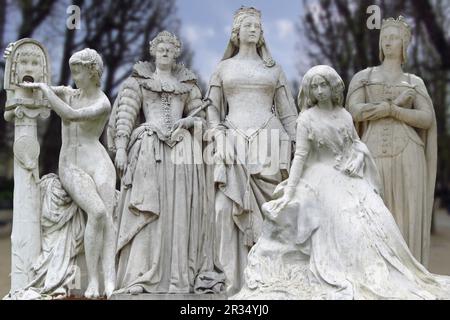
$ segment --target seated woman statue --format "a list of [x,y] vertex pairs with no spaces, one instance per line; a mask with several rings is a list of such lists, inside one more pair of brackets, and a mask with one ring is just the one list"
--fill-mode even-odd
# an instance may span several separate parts
[[44,83],[24,83],[22,87],[40,89],[48,100],[50,107],[62,118],[62,144],[59,160],[59,178],[63,188],[77,205],[86,213],[88,218],[84,236],[84,243],[88,276],[88,287],[85,293],[86,298],[95,298],[100,296],[99,289],[98,269],[101,256],[103,271],[105,292],[107,296],[111,295],[115,286],[114,249],[115,235],[112,217],[115,200],[115,194],[116,174],[114,166],[106,150],[102,145],[99,140],[111,111],[111,105],[107,97],[100,88],[100,83],[103,70],[103,63],[101,57],[95,50],[85,49],[74,54],[69,61],[73,79],[78,89],[76,90],[66,87],[51,87]]
[[297,122],[297,142],[295,156],[289,179],[278,186],[274,196],[278,198],[263,205],[263,211],[266,216],[261,237],[249,254],[247,267],[245,271],[245,287],[233,298],[240,299],[450,299],[450,277],[432,275],[413,257],[393,217],[381,198],[380,182],[373,158],[365,145],[360,140],[354,128],[351,115],[342,107],[344,83],[335,70],[327,66],[316,66],[307,72],[303,80],[299,101],[302,111]]

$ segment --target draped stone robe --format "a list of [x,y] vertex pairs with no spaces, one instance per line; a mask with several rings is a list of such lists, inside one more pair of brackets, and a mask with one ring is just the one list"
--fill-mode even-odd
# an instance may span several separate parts
[[[436,175],[437,157],[437,134],[435,113],[431,99],[422,80],[418,77],[410,74],[405,74],[405,79],[394,84],[386,84],[376,74],[377,68],[368,68],[355,75],[350,85],[347,100],[347,107],[357,124],[362,140],[368,147],[374,157],[381,176],[384,193],[383,199],[394,217],[407,243],[415,258],[426,266],[428,264],[432,213]],[[415,99],[407,106],[402,107],[397,111],[395,116],[380,117],[376,109],[378,103],[385,101],[394,101],[403,91],[413,89],[416,93]]]
[[[206,195],[204,168],[201,161],[201,141],[196,141],[201,134],[194,137],[191,132],[184,130],[176,138],[171,132],[172,125],[178,120],[188,115],[201,104],[201,93],[196,84],[196,77],[187,69],[179,65],[173,70],[178,82],[175,86],[160,81],[154,73],[149,63],[139,63],[135,66],[133,75],[125,82],[117,99],[110,125],[109,141],[115,146],[126,141],[128,158],[127,167],[122,178],[121,195],[117,210],[119,223],[119,231],[117,247],[117,286],[120,292],[126,292],[134,287],[140,287],[144,292],[165,293],[219,292],[223,283],[223,278],[219,269],[215,267],[212,246],[212,217],[208,207],[209,200]],[[141,110],[144,114],[145,122],[136,127],[136,120]]]

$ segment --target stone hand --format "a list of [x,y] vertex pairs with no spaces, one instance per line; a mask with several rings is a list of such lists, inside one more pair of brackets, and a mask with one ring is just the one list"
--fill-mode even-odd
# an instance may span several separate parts
[[354,177],[352,176],[356,176],[360,170],[363,164],[364,159],[364,155],[362,153],[358,153],[358,155],[354,158],[350,159],[345,166],[344,172],[348,175]]
[[416,95],[416,91],[413,89],[407,89],[407,90],[403,92],[395,99],[393,103],[396,105],[404,107],[405,106],[409,103],[410,100],[414,100],[414,99]]
[[125,149],[118,149],[116,154],[115,161],[115,165],[116,167],[122,175],[125,171],[127,162],[127,154]]
[[214,156],[215,161],[221,163],[233,164],[235,161],[234,150],[235,149],[224,141],[222,142],[216,142],[217,147]]
[[281,211],[293,200],[295,192],[295,187],[286,187],[284,193],[282,197],[276,200],[270,201],[272,202],[267,203],[266,208],[266,210],[270,212],[272,216],[272,218],[275,218],[279,213]]
[[47,90],[45,89],[50,89],[50,87],[45,83],[36,83],[28,82],[24,82],[19,84],[20,87],[30,89],[39,89],[43,91]]
[[173,132],[178,129],[189,129],[194,126],[195,119],[192,117],[187,117],[179,120],[172,126],[172,132]]
[[7,59],[11,53],[14,48],[15,43],[10,43],[6,48],[4,52],[4,56],[3,54],[4,59]]

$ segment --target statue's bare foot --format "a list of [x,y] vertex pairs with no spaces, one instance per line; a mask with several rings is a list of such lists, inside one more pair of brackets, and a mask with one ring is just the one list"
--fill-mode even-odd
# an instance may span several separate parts
[[97,281],[91,281],[88,286],[87,290],[85,292],[84,296],[89,299],[95,299],[100,297],[99,290],[99,286]]
[[115,287],[114,282],[112,281],[108,282],[106,282],[105,285],[105,294],[107,298],[110,298],[114,291]]
[[132,295],[138,295],[143,293],[144,291],[144,289],[140,286],[133,286],[133,287],[129,289],[129,293]]

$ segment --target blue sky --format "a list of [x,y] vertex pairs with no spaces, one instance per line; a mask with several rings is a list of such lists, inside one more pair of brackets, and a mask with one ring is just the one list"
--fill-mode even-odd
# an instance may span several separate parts
[[262,12],[263,28],[266,40],[273,57],[283,68],[289,80],[299,79],[297,65],[299,61],[298,50],[299,37],[296,31],[296,26],[302,13],[302,2],[298,0],[183,0],[177,0],[178,15],[181,20],[181,34],[185,42],[189,42],[194,52],[193,66],[204,81],[208,81],[215,67],[219,62],[224,52],[230,36],[234,12],[242,5],[255,7]]

